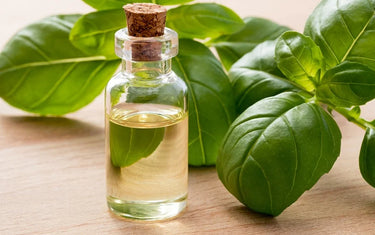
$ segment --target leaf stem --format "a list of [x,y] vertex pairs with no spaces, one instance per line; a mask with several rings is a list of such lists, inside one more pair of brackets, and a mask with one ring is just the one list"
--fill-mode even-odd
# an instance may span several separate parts
[[368,121],[360,117],[355,117],[350,113],[350,109],[342,107],[334,107],[330,106],[331,108],[342,115],[349,121],[355,124],[365,130],[368,128],[375,129],[375,126],[371,123]]

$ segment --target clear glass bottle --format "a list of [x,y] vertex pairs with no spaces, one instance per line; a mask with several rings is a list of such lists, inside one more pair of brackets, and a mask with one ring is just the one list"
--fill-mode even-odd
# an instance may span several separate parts
[[[144,220],[160,220],[175,217],[186,207],[187,193],[188,161],[188,122],[187,99],[187,85],[171,69],[172,58],[178,54],[178,42],[177,33],[168,28],[164,28],[164,35],[156,37],[137,37],[129,36],[127,27],[116,32],[115,37],[116,53],[122,60],[122,69],[109,82],[106,88],[106,115],[107,201],[109,207],[112,212],[123,217]],[[139,52],[145,48],[145,53]]]

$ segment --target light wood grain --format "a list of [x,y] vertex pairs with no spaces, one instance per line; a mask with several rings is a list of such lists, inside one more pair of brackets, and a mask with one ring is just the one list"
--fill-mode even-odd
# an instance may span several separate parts
[[[274,218],[254,213],[247,209],[228,193],[218,179],[214,168],[189,168],[189,191],[188,208],[179,218],[165,222],[153,223],[131,222],[114,217],[107,210],[105,199],[105,189],[103,97],[101,94],[92,104],[81,110],[64,118],[50,118],[36,117],[15,109],[0,100],[0,234],[226,234],[375,234],[375,189],[366,184],[360,175],[358,167],[358,153],[364,132],[360,128],[348,123],[344,119],[337,117],[343,134],[342,152],[340,157],[329,174],[322,177],[318,183],[278,217]],[[272,16],[275,19],[289,13],[289,19],[295,17],[304,22],[307,15],[293,15],[295,11],[288,9],[293,2],[313,6],[314,1],[290,1],[281,9],[277,9]],[[2,8],[4,12],[0,19],[1,26],[9,30],[17,30],[5,23],[12,14]],[[259,8],[263,3],[255,4],[255,1],[234,1],[226,5],[238,7],[241,3]],[[371,103],[364,111],[364,117],[374,118],[375,103]],[[30,11],[31,17],[45,16],[52,12],[38,7],[38,11]],[[68,3],[74,5],[73,1],[66,1],[64,11],[68,10]],[[13,5],[27,2],[18,0],[8,4]],[[299,27],[295,22],[289,20],[289,25]],[[43,4],[43,0],[28,1]],[[3,34],[0,42],[6,42]],[[78,10],[87,11],[84,6]]]

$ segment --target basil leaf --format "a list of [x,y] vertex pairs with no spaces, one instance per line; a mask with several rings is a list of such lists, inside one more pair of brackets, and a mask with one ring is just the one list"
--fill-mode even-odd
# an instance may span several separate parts
[[225,68],[229,70],[232,65],[233,64],[244,55],[249,52],[259,44],[267,40],[274,40],[278,38],[281,34],[290,29],[288,28],[277,24],[273,22],[266,19],[254,17],[247,17],[242,20],[245,22],[245,26],[239,31],[229,35],[224,35],[214,40],[210,45],[214,46]]
[[109,143],[110,147],[111,161],[114,166],[120,167],[124,167],[129,166],[141,159],[147,157],[155,151],[163,139],[165,130],[165,128],[142,129],[138,128],[131,128],[122,126],[115,123],[109,122]]
[[288,79],[302,86],[308,91],[313,91],[315,88],[315,84],[319,84],[319,76],[323,66],[323,57],[319,47],[314,42],[311,38],[305,36],[297,32],[290,31],[283,34],[277,41],[275,53],[275,58],[278,66]]
[[350,117],[351,116],[353,119],[357,119],[360,118],[361,110],[362,109],[358,106],[354,106],[354,107],[350,109],[348,113]]
[[189,90],[189,164],[194,166],[209,165],[214,165],[216,162],[217,154],[222,140],[229,126],[235,117],[235,108],[231,86],[228,78],[222,68],[220,63],[206,46],[200,43],[187,39],[182,39],[180,42],[180,50],[179,55],[173,58],[173,70],[178,75],[186,82]]
[[285,78],[284,74],[278,69],[275,59],[275,51],[276,41],[266,41],[261,43],[250,52],[245,55],[239,60],[234,64],[231,71],[240,68],[245,68],[255,70],[263,71],[282,78]]
[[345,62],[327,71],[323,78],[322,84],[317,87],[317,97],[322,100],[330,103],[336,106],[349,107],[356,105],[362,105],[375,98],[375,72],[367,67],[361,64],[353,62]]
[[224,34],[231,34],[241,29],[244,25],[243,20],[233,11],[225,6],[213,3],[197,3],[190,5],[183,5],[169,10],[167,14],[167,26],[172,29],[178,32],[180,38],[195,38],[204,39],[209,37],[214,38],[218,37]]
[[229,76],[231,80],[238,113],[241,113],[254,103],[264,98],[276,95],[285,91],[298,91],[299,89],[288,81],[286,79],[278,68],[274,59],[275,41],[266,41],[266,42],[259,44],[255,49],[244,56],[234,64],[229,72]]
[[78,19],[70,33],[70,39],[72,44],[84,52],[90,55],[95,54],[99,54],[107,57],[108,58],[117,58],[114,51],[114,35],[116,31],[122,28],[126,27],[126,19],[124,11],[121,9],[115,9],[113,10],[109,10],[94,12],[85,15]]
[[235,120],[229,129],[218,157],[217,164],[218,175],[225,187],[240,201],[252,210],[276,216],[300,197],[304,192],[312,187],[322,175],[330,170],[339,155],[341,135],[339,128],[331,116],[315,103],[306,103],[303,98],[293,92],[287,92],[260,101],[250,107]]
[[375,69],[375,43],[375,1],[363,0],[349,1],[327,0],[323,0],[317,7],[309,18],[305,26],[305,34],[311,37],[320,47],[329,67],[332,67],[345,61],[356,61]]
[[62,16],[53,16],[32,24],[20,31],[8,42],[0,56],[0,97],[10,104],[23,110],[44,115],[61,115],[77,110],[91,102],[103,89],[105,85],[117,68],[119,64],[118,60],[108,62],[104,56],[88,56],[83,53],[72,45],[69,40],[69,33],[74,23],[79,17],[79,15],[64,15]]
[[86,3],[94,8],[98,10],[104,10],[121,8],[125,5],[129,3],[153,3],[161,5],[173,5],[185,3],[193,1],[194,0],[82,0]]
[[361,171],[362,176],[366,181],[369,184],[374,187],[375,187],[375,130],[371,128],[367,128],[362,144],[360,152],[359,161],[360,173]]

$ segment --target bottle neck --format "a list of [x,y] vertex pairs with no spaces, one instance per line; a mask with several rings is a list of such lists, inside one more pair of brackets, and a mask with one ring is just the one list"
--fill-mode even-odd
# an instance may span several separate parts
[[171,72],[171,66],[172,64],[171,59],[163,60],[142,62],[138,61],[131,61],[123,59],[122,62],[122,72],[125,72],[129,74],[132,74],[137,77],[140,77],[148,79],[160,77],[160,76],[168,73]]

